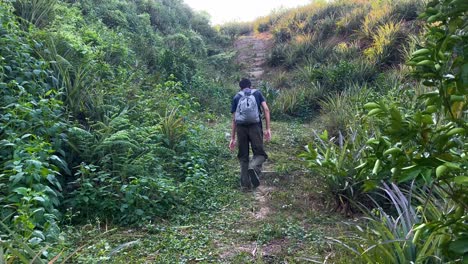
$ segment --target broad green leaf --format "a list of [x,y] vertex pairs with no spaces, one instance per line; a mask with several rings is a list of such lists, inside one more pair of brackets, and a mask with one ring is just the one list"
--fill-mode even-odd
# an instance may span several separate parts
[[464,237],[465,238],[461,238],[452,242],[450,242],[449,246],[449,250],[453,252],[458,254],[463,255],[468,252],[468,238]]
[[47,179],[52,185],[56,187],[61,191],[62,191],[62,189],[61,185],[55,176],[56,175],[49,174],[47,177]]
[[399,183],[406,182],[414,179],[421,173],[422,169],[412,169],[414,170],[406,171],[402,171],[400,178],[398,180]]
[[465,85],[464,87],[468,86],[468,63],[465,63],[461,68],[461,79],[464,85]]
[[33,200],[43,203],[47,201],[42,197],[40,196],[36,196],[33,198]]
[[30,190],[30,189],[24,187],[20,187],[13,190],[13,192],[14,192],[21,195],[26,196]]
[[455,177],[453,181],[457,184],[462,185],[468,185],[468,176],[458,176],[456,177]]
[[444,175],[448,168],[448,167],[444,165],[441,165],[437,167],[436,170],[436,177],[439,178]]

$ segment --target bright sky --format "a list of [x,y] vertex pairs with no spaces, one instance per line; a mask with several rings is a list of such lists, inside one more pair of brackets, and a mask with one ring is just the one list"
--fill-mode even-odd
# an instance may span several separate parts
[[184,2],[197,11],[205,11],[209,13],[211,17],[211,21],[213,25],[235,21],[252,21],[256,18],[267,15],[273,10],[282,7],[296,7],[301,5],[305,5],[311,2],[311,0],[184,0]]

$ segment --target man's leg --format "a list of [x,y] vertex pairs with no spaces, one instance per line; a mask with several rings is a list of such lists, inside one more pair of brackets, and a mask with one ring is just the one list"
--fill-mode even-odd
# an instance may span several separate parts
[[237,156],[239,160],[240,164],[240,179],[241,187],[244,188],[250,189],[252,187],[248,172],[249,162],[249,144],[248,127],[244,126],[237,126],[236,129],[237,129],[238,147],[238,154]]
[[251,189],[252,187],[251,179],[250,179],[248,170],[249,166],[249,162],[247,161],[240,161],[240,178],[241,188],[246,189]]
[[261,126],[257,125],[252,125],[249,130],[249,139],[250,137],[253,153],[253,157],[250,163],[249,168],[251,170],[250,175],[251,180],[254,187],[258,187],[260,183],[258,178],[261,174],[262,166],[265,161],[268,157],[264,149],[263,138],[263,132]]

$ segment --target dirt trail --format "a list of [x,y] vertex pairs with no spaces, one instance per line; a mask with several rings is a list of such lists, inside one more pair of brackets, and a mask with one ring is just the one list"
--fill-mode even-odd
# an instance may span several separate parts
[[[268,52],[273,46],[273,37],[271,33],[267,32],[265,32],[258,34],[252,33],[249,35],[240,37],[234,42],[234,47],[237,51],[236,63],[246,72],[251,79],[254,87],[258,85],[265,71],[265,65],[267,58]],[[273,187],[270,186],[260,185],[254,193],[257,211],[253,212],[253,218],[259,220],[266,218],[271,211],[268,205],[268,195],[273,191]]]
[[238,65],[240,65],[242,70],[246,72],[253,82],[254,86],[257,86],[262,79],[261,79],[265,71],[264,67],[267,59],[268,52],[273,46],[273,38],[271,33],[264,32],[259,34],[253,34],[246,36],[242,36],[235,41],[234,46],[238,52],[236,61]]
[[[253,34],[246,36],[242,36],[235,41],[234,46],[237,51],[237,57],[236,62],[248,75],[252,82],[254,87],[258,85],[262,81],[262,77],[265,72],[265,68],[268,52],[273,46],[273,41],[271,33],[262,33],[260,34]],[[254,226],[271,216],[274,212],[270,205],[271,194],[277,189],[268,183],[265,179],[277,175],[271,170],[273,164],[266,162],[263,171],[260,186],[252,192],[253,201],[251,214],[244,221],[249,223],[249,225]],[[244,244],[231,245],[220,255],[222,259],[228,259],[242,252],[249,254],[255,259],[260,256],[264,261],[282,251],[282,240],[276,240],[264,245],[258,245],[256,241]],[[238,231],[240,233],[245,232],[241,224]]]
[[[270,200],[270,196],[276,189],[275,187],[268,184],[262,177],[261,180],[262,185],[252,192],[253,198],[253,205],[251,213],[244,221],[244,223],[241,223],[237,232],[241,234],[247,231],[243,227],[246,221],[251,226],[255,226],[270,217],[274,213],[269,204]],[[274,240],[265,245],[260,245],[256,242],[252,242],[241,244],[233,244],[226,248],[223,253],[220,254],[221,259],[227,260],[241,253],[245,253],[251,255],[252,259],[256,259],[259,257],[269,263],[268,259],[273,258],[283,250],[284,239],[277,239],[279,240]],[[271,175],[272,171],[265,174]]]

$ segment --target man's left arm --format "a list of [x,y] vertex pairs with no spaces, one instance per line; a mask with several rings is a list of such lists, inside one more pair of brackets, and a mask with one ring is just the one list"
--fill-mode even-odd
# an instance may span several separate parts
[[270,111],[266,102],[267,101],[263,101],[261,104],[262,108],[263,108],[263,112],[265,116],[266,124],[266,129],[264,133],[265,139],[266,141],[270,141],[271,137],[270,122]]

